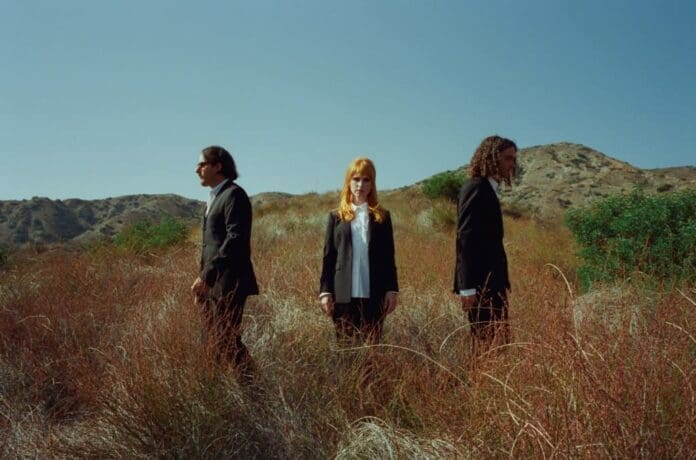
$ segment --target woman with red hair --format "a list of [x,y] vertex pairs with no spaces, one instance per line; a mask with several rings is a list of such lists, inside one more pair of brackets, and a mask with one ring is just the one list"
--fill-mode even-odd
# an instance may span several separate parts
[[334,322],[338,341],[343,344],[360,342],[374,344],[379,342],[385,317],[397,307],[398,286],[392,224],[389,212],[378,204],[375,166],[369,158],[359,157],[350,164],[347,170],[337,209],[329,214],[325,238],[320,293],[321,308]]

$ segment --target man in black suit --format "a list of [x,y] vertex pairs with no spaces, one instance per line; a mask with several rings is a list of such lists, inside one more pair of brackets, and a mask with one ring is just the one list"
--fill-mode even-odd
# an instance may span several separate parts
[[258,288],[251,260],[250,242],[252,223],[252,210],[250,201],[245,191],[233,181],[238,177],[235,163],[231,155],[221,146],[209,146],[201,152],[196,171],[202,185],[212,188],[202,223],[202,247],[199,275],[191,287],[196,303],[201,309],[204,316],[204,338],[211,343],[217,362],[225,361],[236,367],[242,375],[248,377],[253,371],[253,362],[247,348],[241,340],[241,324],[244,306],[248,296],[258,294]]
[[497,338],[504,343],[509,342],[509,336],[507,292],[510,288],[507,260],[503,243],[503,222],[498,193],[499,184],[503,182],[510,185],[516,162],[517,147],[513,141],[497,136],[491,136],[484,139],[475,152],[470,163],[470,179],[461,189],[458,206],[454,292],[460,295],[462,309],[467,312],[475,347],[481,342],[487,347]]

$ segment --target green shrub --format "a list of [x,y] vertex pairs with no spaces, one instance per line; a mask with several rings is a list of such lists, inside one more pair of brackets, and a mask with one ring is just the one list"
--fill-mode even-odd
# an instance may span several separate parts
[[620,278],[628,278],[632,273],[641,272],[661,280],[673,280],[686,279],[696,275],[696,191],[683,191],[657,195],[646,195],[639,189],[627,194],[613,195],[584,207],[571,209],[566,214],[566,224],[574,235],[580,247],[580,256],[584,261],[578,273],[584,289],[590,288],[595,281],[610,281]]
[[671,184],[663,184],[659,186],[658,186],[656,190],[658,192],[662,193],[670,190],[673,189],[673,185]]
[[456,208],[450,204],[446,205],[442,202],[436,204],[432,209],[432,223],[434,228],[443,231],[448,231],[455,228],[457,217]]
[[7,268],[10,264],[10,249],[0,246],[0,270]]
[[429,198],[434,199],[442,197],[454,202],[457,202],[459,193],[461,188],[467,179],[460,174],[450,171],[437,174],[425,180],[422,186],[423,193]]
[[120,233],[114,237],[113,243],[118,248],[133,251],[140,254],[155,249],[167,247],[182,243],[187,239],[188,233],[187,227],[181,220],[168,216],[162,219],[158,224],[142,221],[127,227]]

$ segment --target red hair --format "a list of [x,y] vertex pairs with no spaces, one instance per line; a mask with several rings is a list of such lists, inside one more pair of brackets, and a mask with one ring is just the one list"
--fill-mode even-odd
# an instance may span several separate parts
[[376,222],[382,222],[384,216],[384,212],[378,204],[376,178],[376,170],[372,161],[365,157],[359,157],[351,162],[346,172],[344,183],[340,196],[337,215],[342,221],[351,221],[355,216],[352,206],[350,184],[353,177],[357,175],[369,177],[372,186],[368,195],[367,200],[369,210],[374,216]]

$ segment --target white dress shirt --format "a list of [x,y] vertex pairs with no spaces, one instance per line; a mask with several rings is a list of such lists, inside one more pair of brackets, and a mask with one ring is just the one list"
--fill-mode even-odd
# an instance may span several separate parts
[[[487,178],[493,189],[495,193],[497,198],[500,199],[499,188],[499,183],[494,179],[489,176]],[[459,291],[460,296],[471,296],[476,294],[476,288],[471,288],[469,289],[460,290],[460,293]]]
[[354,219],[350,222],[351,228],[352,258],[352,276],[351,297],[356,298],[370,298],[370,274],[368,244],[369,220],[369,211],[367,202],[360,205],[352,205],[355,215]]
[[[352,265],[351,270],[352,277],[351,296],[359,298],[369,298],[370,294],[370,290],[369,281],[370,277],[369,266],[369,209],[366,203],[360,206],[351,205],[355,213],[355,217],[351,222]],[[322,292],[319,297],[320,299],[333,295],[329,292]],[[391,294],[396,295],[398,291],[387,291],[387,295]]]
[[224,185],[229,179],[226,178],[221,182],[210,190],[205,212],[205,216],[207,216],[209,210],[214,200]]

